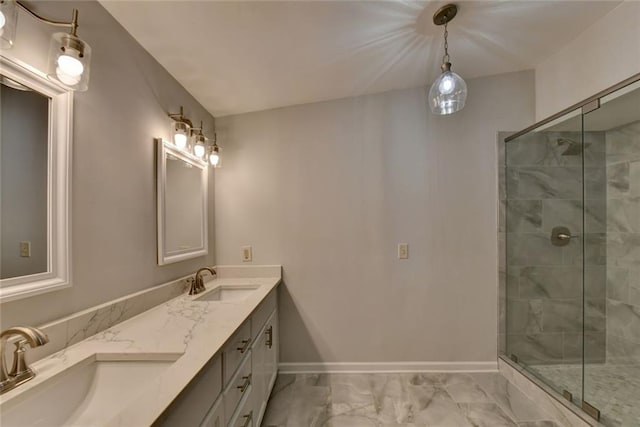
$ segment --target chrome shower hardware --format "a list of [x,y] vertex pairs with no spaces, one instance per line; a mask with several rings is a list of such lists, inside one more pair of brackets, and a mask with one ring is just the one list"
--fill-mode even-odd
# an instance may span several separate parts
[[553,227],[550,238],[551,242],[554,246],[558,246],[560,247],[565,246],[569,244],[571,239],[578,237],[571,234],[569,228],[562,226]]

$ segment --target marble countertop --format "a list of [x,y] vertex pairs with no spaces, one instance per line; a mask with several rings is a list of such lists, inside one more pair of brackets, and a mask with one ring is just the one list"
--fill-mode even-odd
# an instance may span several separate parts
[[229,286],[254,285],[260,286],[246,298],[238,301],[195,301],[202,293],[196,296],[182,295],[157,306],[33,364],[32,368],[38,373],[34,379],[4,394],[0,399],[0,404],[7,403],[54,376],[91,357],[106,359],[157,360],[172,360],[179,357],[165,372],[145,385],[141,393],[118,413],[105,414],[104,426],[145,426],[153,423],[215,354],[219,352],[224,344],[266,297],[281,281],[280,277],[252,278],[204,278],[207,291],[220,285]]

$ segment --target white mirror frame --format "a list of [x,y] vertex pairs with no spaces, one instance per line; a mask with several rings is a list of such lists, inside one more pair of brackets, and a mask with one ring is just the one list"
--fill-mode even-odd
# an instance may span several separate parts
[[[158,248],[158,265],[164,265],[182,261],[193,258],[204,256],[208,254],[208,212],[207,208],[208,196],[208,163],[195,156],[179,149],[173,143],[157,138],[157,222],[158,228],[157,232]],[[195,206],[190,208],[196,209],[200,208],[202,211],[201,235],[203,244],[201,246],[177,251],[172,251],[170,254],[166,249],[165,231],[166,227],[165,205],[166,173],[166,161],[167,155],[171,155],[203,171],[201,176],[202,182],[201,207]]]
[[47,268],[46,272],[0,280],[0,302],[15,300],[71,286],[70,274],[71,276],[70,197],[73,109],[73,93],[48,79],[44,73],[18,61],[0,55],[0,70],[3,75],[50,98],[48,135],[47,230]]

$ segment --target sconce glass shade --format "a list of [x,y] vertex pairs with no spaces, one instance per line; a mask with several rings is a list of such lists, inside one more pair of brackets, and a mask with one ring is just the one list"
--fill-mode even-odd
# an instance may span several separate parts
[[434,114],[443,115],[451,114],[461,110],[465,105],[467,94],[467,86],[464,80],[458,75],[450,70],[452,64],[446,61],[442,66],[443,73],[435,80],[430,89],[429,94],[429,101],[431,110]]
[[5,0],[0,2],[0,47],[6,49],[12,47],[14,42],[18,16],[18,9],[14,0]]
[[49,54],[49,68],[48,77],[61,83],[66,87],[75,91],[86,91],[88,88],[90,69],[91,49],[88,44],[72,34],[64,33],[54,33],[51,38]]
[[195,144],[193,149],[194,155],[200,158],[203,158],[205,154],[206,150],[205,144],[206,142],[204,135],[198,134],[200,135],[196,135],[196,137]]
[[177,121],[173,123],[173,141],[177,148],[183,150],[187,147],[188,139],[188,135],[190,130],[188,125],[185,122]]
[[210,163],[214,168],[219,166],[220,159],[219,152],[219,148],[217,145],[213,145],[215,146],[212,146],[211,151],[209,155],[209,161]]

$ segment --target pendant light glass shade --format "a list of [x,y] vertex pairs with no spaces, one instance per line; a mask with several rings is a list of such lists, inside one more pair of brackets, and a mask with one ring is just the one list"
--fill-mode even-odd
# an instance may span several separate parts
[[18,16],[18,9],[14,0],[5,0],[0,2],[0,48],[12,48],[15,38],[16,27]]
[[445,115],[454,113],[462,109],[465,105],[467,94],[467,86],[464,80],[458,75],[450,70],[451,64],[448,62],[442,65],[443,73],[435,80],[430,89],[429,94],[429,101],[431,110],[434,114]]
[[66,33],[54,33],[51,38],[49,54],[49,66],[48,77],[61,83],[66,87],[75,91],[86,91],[88,88],[90,68],[91,53],[91,49],[88,44],[72,34]]

